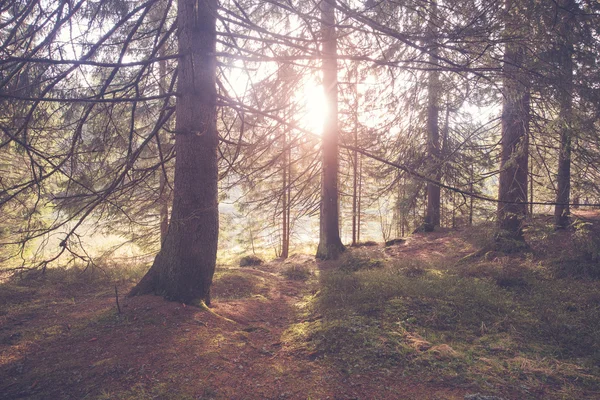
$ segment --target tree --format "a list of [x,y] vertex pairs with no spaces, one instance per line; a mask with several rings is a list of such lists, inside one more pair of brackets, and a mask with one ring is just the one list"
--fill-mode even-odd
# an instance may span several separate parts
[[[429,58],[433,70],[429,71],[428,80],[427,131],[427,152],[430,171],[434,172],[433,176],[438,183],[441,179],[440,152],[439,129],[439,71],[435,69],[438,67],[438,53],[436,41],[437,5],[435,0],[430,3],[428,27],[428,34],[431,48]],[[425,231],[433,231],[435,227],[440,227],[440,187],[432,182],[427,182],[427,209],[425,217],[424,227]]]
[[524,71],[525,66],[526,48],[523,43],[518,41],[522,39],[516,35],[523,22],[517,6],[518,1],[506,0],[506,25],[504,34],[506,41],[503,62],[503,93],[501,152],[500,172],[499,179],[497,220],[501,238],[523,240],[523,223],[527,213],[528,143],[530,108],[529,76]]
[[556,228],[566,228],[569,223],[569,210],[571,179],[571,162],[573,127],[573,112],[572,108],[573,96],[573,70],[574,66],[573,57],[572,32],[574,20],[573,16],[576,9],[575,0],[560,0],[557,5],[559,9],[558,36],[558,67],[559,85],[558,89],[559,105],[560,143],[559,148],[556,201],[554,213],[554,224]]
[[321,5],[322,31],[322,55],[323,85],[327,101],[328,111],[322,136],[322,176],[320,222],[320,238],[316,256],[320,259],[337,259],[344,250],[340,237],[339,228],[338,171],[339,167],[338,150],[338,88],[337,75],[338,71],[337,62],[337,43],[335,23],[335,0],[322,0]]
[[190,0],[179,0],[177,13],[179,58],[178,71],[178,96],[176,104],[176,131],[175,150],[177,155],[175,169],[173,206],[169,228],[162,247],[150,269],[129,295],[136,295],[154,292],[171,299],[184,302],[202,301],[210,305],[210,288],[215,267],[218,236],[218,167],[217,156],[218,136],[216,122],[216,14],[219,3],[215,0],[198,1]]

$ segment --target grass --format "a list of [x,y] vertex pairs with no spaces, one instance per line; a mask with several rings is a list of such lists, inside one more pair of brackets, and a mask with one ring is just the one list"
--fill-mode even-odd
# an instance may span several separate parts
[[[0,331],[0,345],[46,348],[65,340],[82,345],[80,365],[68,359],[55,370],[42,368],[19,371],[24,363],[6,359],[10,374],[20,377],[27,393],[55,386],[54,382],[77,389],[79,394],[94,393],[101,398],[206,398],[224,398],[204,382],[189,394],[179,386],[189,377],[174,358],[161,376],[148,375],[143,363],[137,366],[105,350],[106,339],[113,337],[115,344],[128,337],[146,338],[163,331],[169,341],[189,350],[193,330],[198,343],[209,343],[208,348],[197,353],[215,363],[227,347],[236,346],[236,353],[250,350],[251,339],[268,338],[267,346],[254,349],[269,362],[275,354],[286,357],[285,362],[310,364],[305,368],[334,368],[351,381],[352,375],[389,376],[400,380],[411,379],[426,387],[451,387],[508,398],[529,399],[570,399],[597,398],[600,391],[600,282],[593,270],[598,267],[595,231],[587,224],[557,233],[548,224],[530,224],[527,234],[530,251],[519,254],[506,254],[496,251],[453,265],[409,259],[386,259],[381,249],[349,249],[337,265],[323,262],[323,269],[314,271],[313,264],[276,264],[285,285],[306,288],[296,305],[296,320],[281,335],[269,337],[275,330],[274,325],[235,326],[235,333],[227,332],[228,323],[215,328],[186,319],[178,320],[180,325],[170,325],[184,309],[168,315],[143,308],[119,316],[113,303],[115,283],[138,280],[145,272],[143,267],[121,269],[107,265],[96,268],[49,269],[41,279],[20,278],[0,284],[0,317],[10,317],[12,330]],[[257,270],[219,267],[214,277],[213,298],[244,308],[243,300],[269,295],[272,282],[264,278],[275,274]],[[480,227],[460,238],[482,246],[492,235],[490,229]],[[110,379],[120,379],[115,387],[89,387],[100,370]],[[87,364],[87,351],[93,351],[93,367]],[[104,298],[104,307],[93,307],[99,298]],[[266,363],[266,368],[280,367]]]
[[306,281],[311,278],[312,274],[310,267],[306,265],[298,264],[292,264],[285,267],[281,272],[283,276],[290,280]]
[[254,296],[264,295],[268,289],[266,285],[265,279],[255,275],[248,274],[235,268],[227,269],[221,268],[216,271],[213,280],[214,285],[211,291],[214,299],[219,300],[248,298]]
[[289,344],[303,349],[313,356],[329,360],[350,374],[363,370],[375,370],[394,366],[404,369],[406,374],[439,383],[473,387],[493,393],[513,393],[520,398],[537,398],[549,390],[561,398],[580,398],[578,391],[600,391],[600,284],[594,279],[585,280],[557,276],[552,263],[535,259],[531,254],[522,256],[496,254],[492,259],[481,258],[456,267],[423,264],[417,261],[392,261],[373,260],[350,253],[333,269],[322,271],[320,277],[321,290],[310,305],[312,314],[324,317],[291,327],[284,336]]

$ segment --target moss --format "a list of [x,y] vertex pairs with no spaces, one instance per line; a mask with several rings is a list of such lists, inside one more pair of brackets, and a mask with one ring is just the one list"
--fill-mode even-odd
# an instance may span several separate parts
[[[571,379],[563,369],[555,368],[546,373],[538,373],[536,369],[511,370],[511,363],[503,360],[520,356],[528,360],[545,357],[556,362],[575,363],[581,368],[576,374],[589,377],[597,373],[600,350],[600,296],[591,296],[598,291],[596,283],[550,279],[531,257],[502,257],[490,261],[469,261],[454,272],[439,265],[428,265],[412,261],[398,261],[375,268],[355,268],[366,259],[351,259],[351,268],[342,264],[341,269],[322,272],[320,279],[321,289],[313,304],[313,314],[323,315],[323,319],[303,326],[294,337],[304,340],[306,351],[319,357],[329,359],[351,372],[362,359],[361,368],[374,369],[391,365],[403,367],[406,374],[418,374],[436,382],[451,384],[494,381],[500,387],[510,388],[524,376],[532,382],[564,382]],[[600,389],[600,380],[586,378],[586,384]],[[415,336],[428,343],[425,347],[413,346]]]
[[216,299],[238,299],[251,297],[255,295],[262,295],[266,294],[267,287],[264,278],[253,275],[240,270],[232,269],[218,271],[213,278],[212,296]]
[[293,280],[305,281],[309,279],[312,275],[310,267],[305,265],[299,264],[292,264],[287,266],[282,272],[282,275],[288,279]]

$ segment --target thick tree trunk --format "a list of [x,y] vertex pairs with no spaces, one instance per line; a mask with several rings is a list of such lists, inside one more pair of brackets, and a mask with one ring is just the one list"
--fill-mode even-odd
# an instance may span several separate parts
[[335,24],[335,0],[322,0],[321,5],[322,29],[323,40],[322,49],[323,59],[322,63],[323,75],[323,84],[328,106],[328,111],[322,136],[322,181],[320,219],[320,239],[317,251],[316,257],[320,259],[336,259],[345,250],[340,238],[339,229],[338,171],[339,167],[338,152],[338,112],[337,51],[337,42]]
[[559,52],[560,62],[559,69],[559,88],[558,92],[560,107],[559,116],[558,116],[560,127],[560,142],[557,179],[557,186],[556,203],[554,217],[554,224],[557,229],[566,228],[569,224],[570,208],[569,210],[571,178],[571,152],[572,128],[572,98],[573,76],[573,58],[572,60],[573,48],[569,39],[572,26],[570,22],[572,12],[576,6],[573,0],[563,0],[558,3],[563,9],[562,16],[559,28],[560,40],[561,42]]
[[[503,71],[503,103],[502,118],[501,159],[498,197],[499,201],[497,215],[499,234],[499,238],[514,240],[523,240],[523,224],[527,214],[528,142],[530,103],[529,85],[526,74],[521,70],[524,62],[525,50],[523,46],[509,38],[505,49]],[[509,13],[511,4],[507,1]]]
[[210,304],[210,288],[215,267],[218,235],[217,162],[218,136],[216,126],[216,24],[217,0],[178,0],[178,40],[180,57],[178,68],[178,94],[176,108],[176,137],[175,144],[176,156],[174,187],[174,200],[169,228],[161,250],[156,257],[151,268],[129,295],[151,293],[160,294],[170,299],[187,303],[201,301]]
[[[429,169],[437,181],[441,180],[440,157],[439,128],[439,94],[440,86],[439,72],[435,69],[438,65],[438,61],[436,57],[438,53],[436,42],[436,38],[437,30],[435,25],[437,17],[437,2],[431,2],[430,19],[428,26],[428,33],[432,47],[430,51],[429,60],[430,65],[434,69],[429,72],[428,81],[427,133],[427,152],[429,163]],[[424,228],[425,232],[430,232],[440,225],[440,187],[428,181],[427,186],[427,205],[425,217]]]

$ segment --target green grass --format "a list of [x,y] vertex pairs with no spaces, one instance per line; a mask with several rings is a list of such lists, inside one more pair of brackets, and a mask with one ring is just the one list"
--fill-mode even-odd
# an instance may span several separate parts
[[306,281],[310,279],[312,275],[312,271],[308,266],[300,264],[292,264],[286,266],[281,273],[285,277],[290,280]]
[[492,262],[484,260],[454,269],[433,265],[421,265],[413,261],[389,263],[348,255],[336,269],[320,272],[321,289],[310,305],[313,314],[323,317],[291,327],[284,336],[289,345],[305,351],[312,356],[329,360],[348,373],[392,367],[402,368],[406,374],[439,383],[473,387],[491,392],[516,391],[521,398],[538,398],[534,387],[550,387],[563,398],[576,398],[576,390],[600,390],[600,286],[597,281],[547,278],[550,274],[540,265],[526,257],[505,258]]
[[215,274],[213,280],[213,287],[211,290],[213,297],[218,300],[239,299],[260,295],[264,295],[268,289],[265,279],[259,276],[249,274],[243,271],[240,271],[235,268],[226,269],[220,268]]

